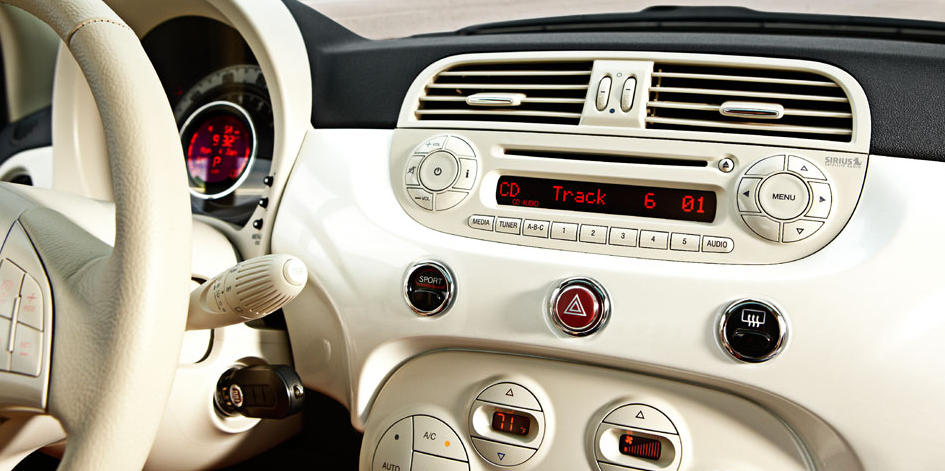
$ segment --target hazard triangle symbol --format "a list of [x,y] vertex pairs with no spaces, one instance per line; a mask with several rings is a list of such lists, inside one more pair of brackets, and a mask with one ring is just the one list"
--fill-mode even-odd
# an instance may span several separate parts
[[567,308],[565,309],[564,314],[582,317],[587,317],[587,315],[580,300],[579,295],[575,294],[572,300],[569,304]]

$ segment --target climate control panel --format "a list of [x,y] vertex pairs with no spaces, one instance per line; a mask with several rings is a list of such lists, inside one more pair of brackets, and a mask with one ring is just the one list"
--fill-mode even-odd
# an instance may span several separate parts
[[831,151],[703,142],[531,133],[397,129],[392,143],[391,182],[402,208],[418,223],[436,230],[461,236],[524,246],[642,258],[726,264],[766,264],[793,261],[819,251],[837,236],[853,213],[863,187],[868,159],[866,155]]

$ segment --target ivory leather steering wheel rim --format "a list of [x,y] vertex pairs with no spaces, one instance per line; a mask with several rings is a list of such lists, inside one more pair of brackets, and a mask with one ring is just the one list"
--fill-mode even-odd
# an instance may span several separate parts
[[14,185],[0,186],[0,207],[24,228],[45,270],[52,293],[51,351],[45,411],[59,419],[69,437],[60,470],[140,469],[144,465],[162,417],[175,373],[186,319],[190,276],[191,216],[184,164],[175,121],[159,80],[135,33],[101,0],[1,0],[29,12],[52,27],[72,53],[90,85],[105,130],[115,199],[116,242],[113,249],[87,233],[61,214],[33,203],[24,205]]

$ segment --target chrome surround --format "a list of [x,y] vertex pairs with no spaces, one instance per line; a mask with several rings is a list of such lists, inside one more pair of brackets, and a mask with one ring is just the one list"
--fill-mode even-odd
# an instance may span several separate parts
[[784,115],[784,107],[779,104],[752,102],[728,101],[721,104],[719,108],[720,115],[731,117],[761,119],[772,120],[781,119]]
[[[456,296],[457,288],[455,283],[455,279],[451,271],[445,264],[431,260],[424,260],[414,264],[406,271],[403,284],[403,298],[408,307],[415,313],[421,316],[430,317],[444,313],[450,309]],[[416,270],[426,267],[433,267],[441,271],[446,280],[447,286],[447,297],[436,309],[429,311],[424,311],[416,308],[410,301],[408,294],[408,287],[409,279]]]
[[506,93],[492,92],[490,93],[478,93],[471,95],[466,98],[466,104],[472,106],[488,106],[511,107],[520,106],[522,102],[527,96],[521,93]]
[[[591,278],[583,277],[571,277],[560,282],[557,287],[553,290],[547,307],[549,315],[553,324],[563,332],[569,335],[579,337],[587,336],[597,332],[606,325],[609,320],[611,309],[611,304],[609,295],[604,287],[599,283]],[[596,323],[590,325],[582,329],[574,329],[562,323],[556,314],[555,310],[558,299],[560,295],[565,289],[576,285],[585,287],[595,293],[599,299],[601,304],[601,313]]]
[[238,179],[233,185],[221,192],[212,194],[197,193],[189,183],[188,187],[191,194],[198,198],[208,200],[221,198],[230,194],[240,187],[250,174],[255,161],[258,148],[256,130],[253,122],[250,116],[246,110],[237,104],[227,101],[220,100],[208,103],[195,110],[185,121],[181,127],[179,134],[182,140],[182,147],[184,146],[183,139],[188,127],[197,116],[214,108],[230,108],[236,111],[238,115],[246,122],[249,128],[252,140],[250,157],[244,170]]
[[[781,310],[769,302],[762,301],[755,299],[745,298],[736,301],[728,306],[721,314],[718,324],[717,336],[723,349],[736,360],[748,363],[759,363],[767,361],[773,358],[783,350],[787,334],[788,327]],[[768,308],[774,315],[778,323],[779,329],[779,336],[774,349],[768,354],[762,357],[753,357],[742,355],[735,351],[729,342],[725,334],[725,331],[729,318],[740,305],[748,302],[760,304]]]

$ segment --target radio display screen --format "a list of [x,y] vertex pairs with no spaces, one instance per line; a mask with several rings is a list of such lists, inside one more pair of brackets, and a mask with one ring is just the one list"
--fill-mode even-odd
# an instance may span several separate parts
[[599,183],[515,176],[505,175],[499,178],[496,191],[496,201],[500,205],[553,209],[700,222],[712,222],[716,214],[717,204],[715,192],[710,191]]

